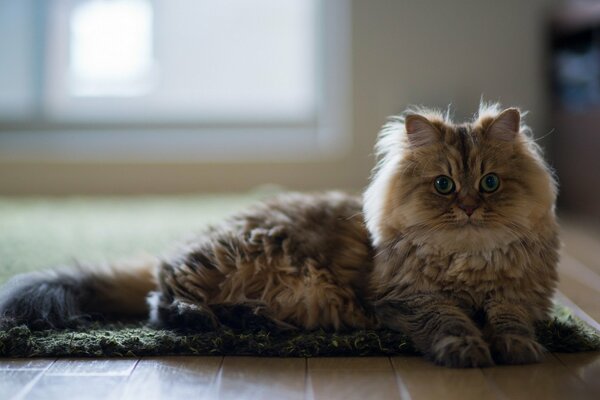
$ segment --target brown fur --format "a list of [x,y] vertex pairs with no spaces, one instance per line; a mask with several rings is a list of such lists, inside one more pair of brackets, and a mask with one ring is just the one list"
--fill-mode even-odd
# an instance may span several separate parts
[[360,199],[340,193],[333,192],[320,195],[289,194],[259,205],[253,209],[234,217],[188,244],[173,257],[163,261],[159,271],[160,292],[155,294],[153,302],[159,312],[154,316],[156,320],[170,321],[187,312],[186,323],[191,309],[197,312],[200,323],[217,324],[217,319],[210,307],[216,305],[245,305],[253,313],[266,315],[279,323],[311,329],[319,327],[334,329],[367,327],[371,322],[363,306],[368,276],[372,268],[372,254],[367,232],[363,224]]
[[[372,277],[372,301],[382,323],[409,333],[419,348],[434,361],[449,366],[484,366],[493,364],[491,354],[498,362],[517,363],[539,361],[543,349],[535,342],[532,323],[547,316],[557,278],[558,242],[554,212],[555,184],[525,126],[518,124],[513,136],[493,124],[502,115],[495,106],[488,109],[484,107],[472,123],[457,125],[438,114],[419,110],[429,121],[435,137],[425,145],[413,146],[407,138],[403,119],[396,120],[386,127],[380,140],[381,163],[366,194],[365,213],[376,247],[375,268]],[[436,192],[432,182],[439,175],[448,175],[456,184],[456,193],[444,196]],[[501,178],[501,186],[496,192],[488,194],[479,190],[480,179],[491,171]],[[470,218],[459,207],[461,197],[476,199],[480,206]]]
[[[337,329],[387,327],[408,333],[422,353],[439,364],[458,367],[485,366],[494,362],[519,363],[538,361],[544,350],[534,340],[533,323],[547,315],[555,283],[558,241],[554,215],[555,183],[515,109],[502,112],[494,105],[482,108],[474,120],[459,126],[440,114],[424,109],[410,110],[384,127],[377,146],[379,162],[363,199],[336,192],[315,195],[287,194],[263,203],[212,228],[180,247],[173,255],[148,264],[133,277],[122,268],[101,272],[90,270],[60,274],[47,281],[53,292],[34,289],[43,279],[23,277],[0,296],[0,314],[5,322],[28,323],[34,320],[56,327],[103,306],[106,313],[132,311],[143,312],[142,300],[148,290],[151,320],[154,324],[181,329],[207,330],[222,324],[236,326],[251,317],[258,318],[259,326]],[[492,194],[480,191],[479,180],[491,171],[501,178],[500,188]],[[432,185],[440,174],[453,178],[457,192],[442,196]],[[41,315],[34,306],[41,301],[52,305]],[[466,203],[476,208],[470,217],[463,210]],[[22,293],[33,293],[36,301],[29,301]],[[70,307],[60,308],[66,298]]]

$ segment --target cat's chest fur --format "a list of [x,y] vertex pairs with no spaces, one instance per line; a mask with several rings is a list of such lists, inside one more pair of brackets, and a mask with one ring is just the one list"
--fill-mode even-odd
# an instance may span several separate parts
[[481,307],[487,296],[491,293],[504,292],[507,286],[521,286],[521,281],[526,271],[527,265],[511,265],[506,256],[495,254],[497,252],[487,252],[483,253],[458,253],[450,255],[433,255],[417,258],[415,267],[420,269],[421,280],[423,284],[437,291],[446,292],[455,296],[466,298],[473,307]]
[[419,254],[418,249],[413,263],[417,263],[413,267],[419,268],[418,264],[421,264],[420,270],[425,280],[434,285],[443,287],[466,288],[477,291],[495,289],[498,283],[508,280],[517,280],[523,277],[528,267],[526,262],[516,265],[513,257],[499,250],[476,253],[430,254]]
[[467,299],[471,306],[480,307],[487,298],[493,296],[516,302],[529,301],[533,298],[540,301],[550,293],[555,280],[554,266],[556,262],[556,253],[551,246],[544,246],[543,242],[533,242],[527,243],[517,242],[498,248],[476,252],[452,252],[440,251],[430,246],[416,245],[406,242],[399,242],[380,253],[375,270],[375,280],[388,289],[383,289],[379,293],[388,293],[392,297],[424,293],[445,293],[451,297]]

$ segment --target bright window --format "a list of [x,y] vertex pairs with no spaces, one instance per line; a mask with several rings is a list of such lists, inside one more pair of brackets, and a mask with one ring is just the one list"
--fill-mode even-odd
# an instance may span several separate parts
[[[169,145],[185,150],[185,141],[213,149],[225,146],[224,153],[234,148],[243,135],[272,143],[288,141],[290,151],[301,148],[305,152],[327,143],[343,129],[339,120],[347,109],[349,17],[346,0],[48,0],[6,0],[0,3],[0,23],[9,22],[8,30],[0,40],[0,80],[5,79],[12,91],[0,96],[0,144],[14,146],[23,137],[45,131],[52,131],[57,141],[49,148],[77,145],[78,152],[86,152],[85,138],[93,138],[95,150],[115,147],[106,142],[117,137],[126,142],[132,134],[142,145],[136,147],[169,153]],[[253,151],[251,140],[242,139],[244,151]],[[17,52],[18,60],[10,59],[6,55]],[[8,110],[12,108],[21,110],[20,117]],[[50,140],[53,136],[47,133],[43,140]]]
[[[54,73],[50,78],[55,84],[50,94],[53,114],[62,117],[76,117],[81,114],[97,115],[126,113],[130,118],[213,120],[310,120],[315,110],[316,0],[81,0],[68,2],[62,11],[69,24],[54,26],[55,45],[65,47],[50,57]],[[99,107],[98,99],[108,99]],[[122,104],[132,107],[123,111]]]
[[89,0],[76,3],[70,12],[68,38],[68,67],[66,73],[63,69],[60,73],[68,75],[68,86],[63,88],[64,95],[76,97],[110,97],[119,96],[142,97],[156,90],[157,77],[154,72],[156,68],[153,52],[153,10],[150,2],[146,0],[119,0],[115,1]]

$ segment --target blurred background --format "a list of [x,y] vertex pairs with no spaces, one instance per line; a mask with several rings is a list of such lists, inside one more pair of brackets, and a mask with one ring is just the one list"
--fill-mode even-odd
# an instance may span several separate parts
[[481,98],[530,110],[527,119],[562,178],[561,206],[600,221],[600,139],[596,129],[600,99],[600,5],[597,1],[520,0],[368,0],[0,0],[0,195],[99,195],[240,192],[268,183],[300,190],[336,188],[358,191],[364,187],[373,164],[372,149],[378,130],[388,117],[412,103],[453,108],[456,119],[471,118]]
[[[526,119],[560,180],[559,215],[563,247],[559,270],[558,301],[600,331],[600,0],[49,0],[0,0],[0,284],[17,273],[79,262],[94,264],[143,254],[164,255],[176,242],[277,191],[340,189],[358,193],[365,187],[374,163],[372,150],[379,130],[388,117],[415,103],[452,110],[456,121],[471,119],[482,99],[529,110]],[[570,376],[597,376],[597,355],[591,354],[595,363],[567,364]],[[567,375],[556,374],[557,358],[549,357],[553,391]]]

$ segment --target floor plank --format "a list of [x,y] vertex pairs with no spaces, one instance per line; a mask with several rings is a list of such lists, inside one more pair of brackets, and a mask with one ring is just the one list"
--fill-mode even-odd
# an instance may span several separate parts
[[600,352],[584,352],[582,353],[556,353],[554,354],[560,362],[564,365],[583,382],[584,382],[596,397],[598,399],[600,399]]
[[125,400],[140,399],[149,400],[168,399],[172,400],[183,399],[197,399],[206,397],[215,380],[223,359],[222,357],[182,357],[154,357],[141,359],[131,374],[121,398]]
[[102,400],[115,399],[119,397],[127,380],[127,376],[112,376],[74,375],[43,375],[30,391],[28,391],[22,398],[26,400],[63,400],[67,399],[88,400]]
[[600,276],[569,255],[563,252],[559,269],[559,280],[558,289],[569,299],[588,315],[596,321],[600,321]]
[[600,274],[593,270],[586,264],[583,263],[569,253],[564,251],[561,254],[561,260],[562,262],[559,266],[562,272],[587,285],[591,289],[600,294]]
[[54,359],[12,359],[6,358],[0,360],[0,399],[21,399],[37,382],[48,368],[54,363]]
[[342,399],[346,400],[353,399],[401,399],[394,371],[388,357],[345,357],[343,358],[308,358],[308,399]]
[[566,252],[570,254],[596,273],[600,275],[600,231],[597,227],[583,221],[572,218],[561,219],[561,240],[563,241]]
[[62,400],[69,398],[85,400],[117,399],[124,388],[129,375],[137,363],[137,359],[60,359],[53,363],[36,382],[31,389],[24,394],[22,398],[29,400]]
[[0,371],[11,370],[43,370],[48,368],[54,361],[54,359],[34,359],[12,358],[4,358],[0,360]]
[[224,399],[304,399],[305,393],[306,360],[302,358],[225,357],[223,363],[218,386],[218,399]]
[[596,322],[600,324],[600,231],[597,226],[590,225],[588,221],[572,217],[561,218],[561,239],[564,244],[561,262],[559,266],[559,273],[560,277],[559,290],[586,314],[593,318]]
[[129,376],[138,361],[137,359],[123,359],[97,358],[91,359],[87,358],[83,359],[73,358],[71,359],[59,359],[46,371],[45,376],[60,375],[79,375],[102,376]]
[[32,387],[43,374],[43,370],[21,370],[15,369],[13,370],[6,370],[0,371],[0,399],[18,399]]
[[555,400],[574,400],[597,399],[592,393],[571,370],[566,367],[550,353],[543,363],[518,366],[499,366],[482,370],[487,379],[497,388],[504,398],[515,400],[530,400],[534,399]]
[[426,399],[445,399],[449,400],[456,399],[466,400],[473,399],[490,399],[499,398],[498,393],[488,382],[480,369],[453,369],[437,366],[425,360],[421,357],[391,357],[392,362],[399,384],[401,392],[407,397],[413,400]]

